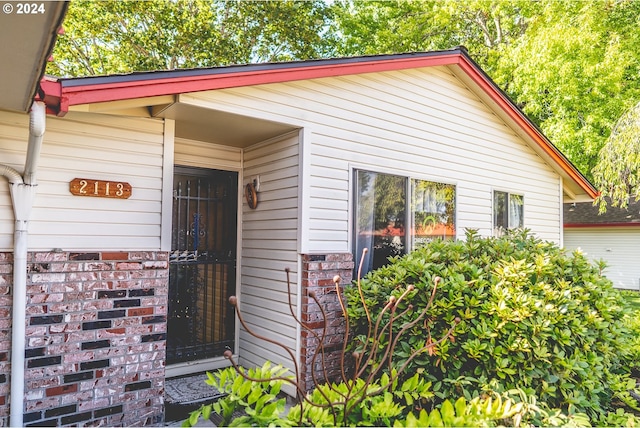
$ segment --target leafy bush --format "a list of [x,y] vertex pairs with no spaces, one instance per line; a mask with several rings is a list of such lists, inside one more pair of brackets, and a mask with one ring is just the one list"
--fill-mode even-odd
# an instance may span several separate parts
[[[412,392],[412,387],[419,379],[419,375],[415,375],[400,386],[396,385],[389,390],[379,394],[368,396],[363,400],[355,399],[367,394],[356,394],[352,400],[344,400],[344,395],[349,395],[349,382],[339,384],[337,388],[318,387],[307,397],[312,403],[294,407],[289,414],[289,420],[302,426],[340,427],[344,426],[445,427],[493,427],[505,424],[518,427],[523,420],[528,421],[533,410],[522,403],[515,403],[512,399],[499,396],[491,397],[477,397],[469,401],[462,397],[454,402],[446,400],[437,408],[430,411],[419,408],[417,415],[413,413],[414,407],[403,401],[403,396],[409,393],[418,396],[427,391],[420,387]],[[555,419],[544,419],[546,426],[555,426],[566,425],[571,420],[562,414]],[[374,389],[385,385],[387,378],[371,385]],[[362,378],[351,384],[362,386]],[[343,418],[345,408],[350,410],[348,416]],[[561,420],[561,424],[553,423]]]
[[[201,417],[208,419],[213,411],[223,417],[220,426],[306,426],[310,427],[375,426],[413,427],[418,426],[447,427],[546,426],[588,426],[588,418],[582,414],[567,415],[557,410],[550,410],[544,405],[520,391],[511,391],[502,395],[484,395],[468,401],[462,397],[454,401],[444,400],[438,408],[426,412],[418,403],[432,396],[429,383],[425,382],[417,373],[402,383],[394,376],[382,375],[379,381],[368,382],[360,378],[339,383],[318,385],[304,400],[287,411],[285,407],[285,399],[277,397],[283,383],[283,375],[287,371],[280,366],[272,367],[268,361],[263,367],[240,372],[233,368],[222,369],[214,374],[208,373],[209,379],[205,382],[228,395],[214,403],[204,405],[192,413],[182,426],[187,427],[195,426]],[[622,413],[609,421],[627,420]]]
[[[417,418],[412,412],[404,420],[395,421],[395,427],[494,427],[498,426],[525,427],[537,426],[554,427],[587,427],[591,426],[588,418],[585,414],[579,413],[566,414],[557,409],[550,409],[543,403],[537,404],[534,397],[528,397],[520,391],[509,391],[504,398],[499,395],[493,396],[476,397],[469,401],[461,397],[452,404],[449,400],[445,400],[439,407],[429,412],[422,408]],[[512,399],[510,394],[519,394],[522,401]]]
[[622,290],[620,292],[630,311],[625,318],[626,325],[631,332],[632,339],[629,345],[629,367],[634,377],[640,378],[640,291]]
[[426,305],[431,295],[435,277],[443,278],[426,321],[415,326],[394,349],[394,361],[398,366],[416,349],[447,332],[457,316],[461,319],[452,336],[410,362],[406,372],[424,371],[423,377],[432,383],[435,396],[434,406],[452,397],[465,397],[468,401],[485,390],[501,393],[516,387],[555,408],[589,413],[592,417],[606,414],[614,397],[623,397],[633,385],[625,366],[630,335],[623,321],[626,311],[619,294],[596,266],[592,264],[579,252],[568,254],[554,244],[540,240],[523,231],[511,232],[500,238],[482,238],[474,231],[468,231],[466,241],[435,241],[405,256],[393,258],[390,264],[370,273],[361,282],[364,304],[356,287],[346,288],[349,321],[355,330],[361,345],[366,340],[367,316],[364,306],[368,307],[374,318],[386,302],[387,296],[398,294],[410,284],[416,287],[403,304],[411,310],[393,325],[394,330],[407,323]]
[[[190,417],[183,422],[182,427],[190,427],[196,425],[200,417],[208,420],[212,412],[219,414],[222,418],[221,426],[276,426],[285,427],[293,425],[285,418],[280,415],[284,414],[286,399],[277,397],[283,383],[282,378],[288,370],[280,366],[273,366],[267,361],[262,367],[254,368],[247,370],[231,367],[212,373],[207,372],[208,379],[204,382],[227,395],[213,403],[203,405],[198,409],[190,414]],[[247,380],[245,376],[254,380]]]
[[402,383],[398,383],[398,377],[393,373],[391,377],[384,373],[378,381],[373,381],[357,378],[338,383],[318,385],[303,401],[291,409],[288,416],[292,423],[302,426],[392,426],[396,420],[404,420],[412,405],[432,396],[429,383],[425,382],[416,374]]

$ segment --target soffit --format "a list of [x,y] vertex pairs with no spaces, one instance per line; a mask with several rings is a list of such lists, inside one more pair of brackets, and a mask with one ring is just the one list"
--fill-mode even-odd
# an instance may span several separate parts
[[175,137],[208,142],[240,148],[244,148],[260,142],[296,130],[295,126],[249,117],[185,103],[179,101],[180,96],[169,95],[153,97],[71,106],[69,111],[78,111],[138,117],[157,117],[175,120]]
[[161,117],[175,120],[176,137],[216,143],[240,148],[244,148],[268,139],[293,131],[296,127],[289,125],[196,106],[178,102],[169,105],[153,107],[152,112],[153,117]]
[[[53,48],[57,33],[67,8],[67,2],[46,1],[38,3],[29,3],[7,2],[3,3],[3,10],[0,14],[0,56],[2,63],[0,78],[0,109],[25,112],[29,110],[37,90],[38,83],[44,72],[48,58]],[[36,13],[24,13],[27,9],[31,12],[32,7],[36,8]]]

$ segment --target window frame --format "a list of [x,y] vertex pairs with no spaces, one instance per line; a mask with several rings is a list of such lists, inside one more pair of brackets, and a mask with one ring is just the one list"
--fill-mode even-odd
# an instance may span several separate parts
[[454,193],[452,203],[454,204],[453,211],[453,223],[455,231],[451,239],[458,240],[458,183],[447,180],[427,176],[420,174],[410,174],[404,171],[400,172],[396,170],[374,167],[367,165],[350,166],[350,176],[349,209],[351,210],[349,230],[349,247],[354,256],[355,263],[354,274],[354,278],[356,276],[362,254],[356,254],[358,250],[358,215],[359,211],[356,205],[359,197],[358,182],[358,172],[365,172],[388,175],[398,177],[404,179],[404,190],[405,194],[404,209],[404,225],[405,229],[404,250],[404,255],[416,249],[414,217],[412,214],[413,190],[412,182],[415,180],[424,181],[453,187]]
[[[513,230],[525,227],[525,196],[524,192],[518,192],[494,188],[492,191],[492,235],[496,237],[502,236],[506,230]],[[510,215],[509,210],[511,198],[513,196],[521,197],[521,217],[520,219],[521,225],[514,227],[508,224],[510,220]],[[501,193],[506,195],[506,210],[505,214],[507,221],[507,227],[498,226],[496,222],[496,211],[497,207],[496,194]]]
[[[410,244],[407,251],[412,251],[418,248],[416,245],[416,239],[419,238],[415,221],[414,211],[412,206],[415,195],[413,192],[413,181],[419,181],[432,183],[437,185],[448,186],[453,186],[454,194],[452,202],[454,206],[452,212],[454,232],[451,239],[453,240],[457,240],[457,234],[458,230],[457,225],[458,216],[457,215],[458,205],[457,201],[458,193],[458,188],[457,184],[412,176],[408,178],[409,196],[407,203],[407,210],[410,230],[414,231],[409,236]],[[431,235],[430,239],[434,239],[438,235]],[[440,221],[436,224],[442,224]]]

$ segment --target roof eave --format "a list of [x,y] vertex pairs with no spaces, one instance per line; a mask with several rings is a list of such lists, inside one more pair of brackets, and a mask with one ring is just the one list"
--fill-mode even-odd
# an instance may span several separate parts
[[436,66],[457,66],[532,140],[558,169],[562,176],[569,179],[589,198],[594,199],[599,193],[577,169],[544,135],[510,99],[470,57],[463,47],[446,51],[304,61],[285,63],[259,64],[201,69],[138,73],[96,77],[49,80],[48,86],[43,85],[51,110],[62,116],[67,112],[70,106],[169,95],[300,80]]
[[12,8],[16,6],[15,2],[5,3],[6,9],[0,16],[0,32],[3,42],[0,46],[0,58],[2,58],[2,70],[0,82],[0,109],[27,113],[38,93],[39,84],[44,74],[47,62],[52,52],[68,6],[68,1],[52,1],[45,4],[40,3],[41,8],[34,14],[19,14],[15,9],[12,14]]
[[598,196],[599,192],[589,181],[542,132],[515,104],[481,68],[472,60],[468,54],[462,54],[463,59],[458,65],[474,83],[480,87],[502,111],[504,111],[515,124],[524,131],[543,152],[547,157],[559,167],[559,171],[564,177],[573,181],[585,194],[587,198],[594,199]]
[[61,99],[55,106],[59,111],[58,115],[64,115],[70,106],[157,96],[170,95],[273,83],[278,83],[301,80],[423,67],[456,64],[459,60],[461,50],[446,51],[417,54],[391,55],[383,56],[320,60],[221,67],[210,69],[176,70],[165,72],[148,72],[120,75],[64,79],[57,79]]

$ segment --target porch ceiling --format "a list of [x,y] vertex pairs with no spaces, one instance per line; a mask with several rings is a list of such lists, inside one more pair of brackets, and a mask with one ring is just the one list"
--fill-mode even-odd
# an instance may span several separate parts
[[166,105],[152,107],[152,116],[161,117],[175,120],[175,133],[176,137],[216,143],[229,146],[244,148],[268,139],[293,131],[297,128],[290,125],[249,117],[192,105],[178,102]]

